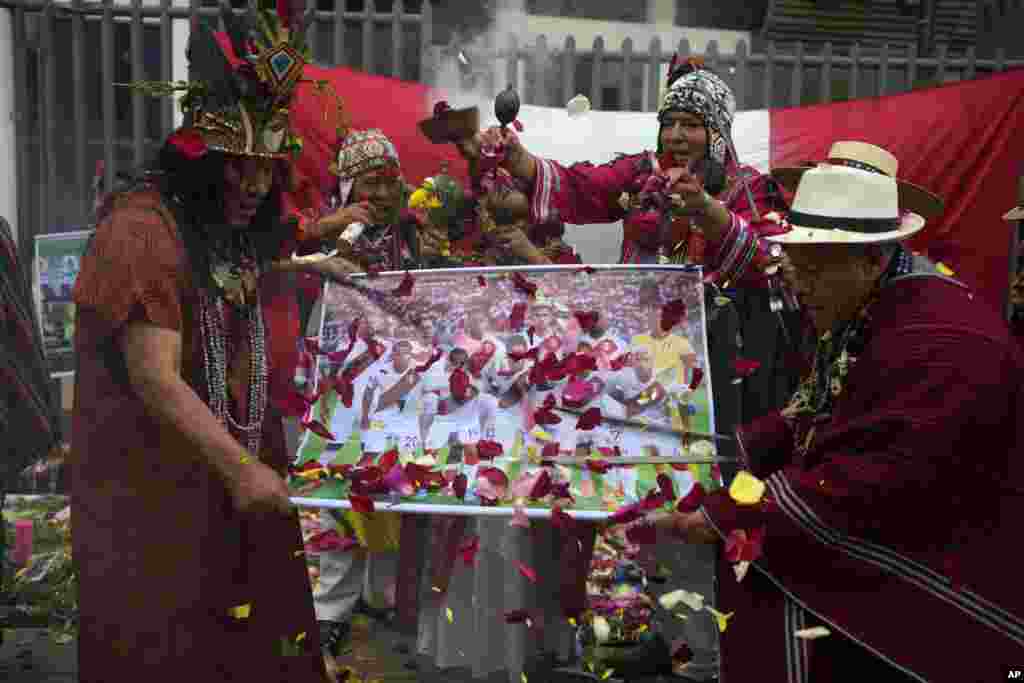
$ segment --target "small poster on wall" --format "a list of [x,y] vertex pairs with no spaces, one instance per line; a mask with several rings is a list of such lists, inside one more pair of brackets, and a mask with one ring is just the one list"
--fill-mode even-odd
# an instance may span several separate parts
[[33,282],[45,354],[53,374],[60,376],[74,371],[73,343],[75,318],[75,307],[72,296],[82,257],[93,230],[78,230],[53,234],[37,235],[35,241],[35,259],[33,271]]

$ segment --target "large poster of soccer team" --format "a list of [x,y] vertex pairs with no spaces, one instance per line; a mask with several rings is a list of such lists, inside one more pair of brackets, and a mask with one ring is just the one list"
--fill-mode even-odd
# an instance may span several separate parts
[[[708,366],[702,278],[698,268],[678,266],[639,269],[628,267],[421,271],[326,285],[321,330],[305,386],[311,401],[296,462],[297,470],[314,474],[297,478],[298,496],[343,499],[352,497],[457,506],[544,507],[610,512],[656,488],[659,473],[669,474],[681,496],[698,480],[707,488],[717,479],[713,441],[699,436],[714,433],[712,382]],[[656,463],[622,467],[606,465],[632,457],[703,456],[704,464]]]

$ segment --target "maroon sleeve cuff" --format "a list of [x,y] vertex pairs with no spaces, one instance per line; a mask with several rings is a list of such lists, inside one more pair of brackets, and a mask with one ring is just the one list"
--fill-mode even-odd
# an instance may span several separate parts
[[735,435],[739,454],[744,463],[744,468],[759,478],[766,478],[788,464],[793,455],[794,435],[790,422],[777,411],[764,416],[736,429]]

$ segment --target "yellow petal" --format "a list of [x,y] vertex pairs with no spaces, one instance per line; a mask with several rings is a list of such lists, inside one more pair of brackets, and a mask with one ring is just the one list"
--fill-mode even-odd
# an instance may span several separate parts
[[454,617],[453,612],[451,608],[446,608],[446,615],[449,622],[449,623],[453,623],[454,621]]
[[297,550],[299,551],[295,551],[293,556],[297,558],[305,554],[305,550]]
[[706,608],[716,619],[720,632],[724,632],[727,628],[728,622],[734,615],[734,611],[726,614],[722,613],[707,605]]
[[306,632],[302,632],[296,637],[295,642],[298,643],[302,642],[306,637]]
[[421,188],[413,192],[409,200],[409,207],[414,209],[422,206],[426,202],[428,195],[427,191]]
[[603,674],[602,673],[601,680],[609,679],[608,678],[614,673],[614,669],[606,669]]
[[528,683],[528,679],[526,674],[525,673],[521,673],[521,683]]
[[942,263],[936,263],[936,270],[941,274],[945,276],[950,277],[954,275],[954,271],[944,264]]
[[552,436],[547,432],[538,427],[532,429],[531,436],[541,441],[552,441]]
[[231,608],[230,612],[231,616],[237,619],[245,619],[249,618],[251,610],[251,604],[245,604]]
[[300,471],[294,475],[298,477],[304,479],[318,479],[321,473],[327,472],[322,468],[314,468],[316,469]]
[[251,463],[252,461],[252,457],[248,455],[243,455],[240,459],[241,464],[246,465]]
[[739,504],[744,505],[752,505],[758,503],[764,495],[766,488],[765,484],[760,480],[748,472],[742,470],[737,473],[729,488],[730,497]]
[[442,205],[440,201],[435,197],[433,197],[427,201],[427,209],[433,209],[440,208]]

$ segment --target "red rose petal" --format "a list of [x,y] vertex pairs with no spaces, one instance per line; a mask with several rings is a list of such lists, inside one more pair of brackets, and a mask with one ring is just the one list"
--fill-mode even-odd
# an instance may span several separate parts
[[482,276],[478,276],[478,282],[481,288],[483,288],[487,287],[487,283],[486,279]]
[[328,441],[334,441],[335,438],[328,428],[323,425],[319,420],[304,420],[300,423],[303,430],[309,430],[321,438]]
[[517,362],[529,359],[536,361],[540,351],[539,347],[535,347],[525,352],[517,352],[509,351],[507,354],[510,359]]
[[306,337],[304,340],[304,345],[306,350],[310,353],[314,355],[321,355],[321,351],[318,340],[316,338]]
[[611,525],[627,524],[643,517],[643,512],[639,503],[633,503],[620,508],[611,515],[608,519],[608,523]]
[[479,538],[475,536],[469,539],[460,546],[458,550],[462,555],[464,563],[468,566],[472,566],[475,561],[476,555],[479,550]]
[[465,474],[460,473],[455,478],[453,482],[453,490],[457,498],[464,501],[468,485],[468,480]]
[[577,422],[576,429],[585,431],[594,429],[594,428],[602,424],[602,417],[600,408],[596,407],[592,407],[585,411],[583,415],[580,416]]
[[662,507],[668,502],[662,494],[661,490],[655,489],[651,489],[644,498],[640,501],[639,505],[643,511],[647,512],[656,510]]
[[534,326],[530,326],[527,331],[529,342],[531,346],[534,344],[535,328]]
[[736,358],[732,363],[734,372],[737,377],[747,377],[751,375],[760,368],[760,362],[755,360],[740,358]]
[[374,512],[374,503],[372,499],[364,495],[350,494],[349,499],[352,506],[352,510],[361,513],[370,513]]
[[549,425],[559,424],[562,420],[560,416],[559,416],[549,409],[543,408],[534,413],[534,419],[537,424],[546,426]]
[[398,449],[391,449],[380,456],[377,462],[377,465],[382,472],[387,472],[399,462],[400,456]]
[[537,579],[535,570],[521,562],[514,559],[513,563],[516,567],[522,576],[535,583]]
[[584,268],[580,269],[579,273],[580,272],[590,275],[596,273],[596,271],[593,267],[589,266],[585,266]]
[[190,160],[196,160],[203,157],[208,152],[208,148],[204,138],[197,130],[190,128],[181,128],[173,133],[168,139],[167,143],[172,145],[186,158]]
[[674,486],[671,477],[663,473],[657,475],[657,482],[662,496],[667,502],[674,501],[676,497]]
[[351,408],[354,400],[354,387],[352,378],[347,373],[343,373],[337,380],[335,384],[336,389],[343,404],[347,408]]
[[692,371],[692,378],[689,387],[691,391],[696,390],[701,383],[704,376],[704,370],[699,367],[694,367]]
[[527,304],[521,302],[513,305],[509,318],[509,324],[510,330],[519,330],[525,323],[525,318],[527,310]]
[[431,369],[443,356],[443,351],[439,349],[436,349],[431,356],[429,360],[422,365],[416,367],[414,371],[417,373],[424,373]]
[[682,299],[676,299],[664,305],[661,312],[661,326],[662,330],[667,332],[672,330],[677,324],[685,318],[686,314],[686,306]]
[[462,368],[458,368],[450,375],[449,386],[451,393],[456,399],[461,401],[466,399],[471,381],[469,375]]
[[520,272],[514,272],[512,275],[512,280],[516,289],[526,294],[531,298],[535,296],[537,288],[537,285],[531,282]]
[[406,497],[411,496],[415,493],[416,488],[408,477],[405,469],[397,463],[388,470],[383,480],[389,491],[393,492]]
[[614,371],[619,371],[630,364],[632,357],[631,353],[625,353],[615,358],[610,361],[611,369]]
[[486,440],[481,440],[476,444],[477,454],[480,459],[485,460],[491,460],[502,455],[503,451],[502,445],[498,442]]
[[577,321],[581,329],[585,332],[589,332],[598,324],[600,317],[598,312],[591,311],[589,312],[574,312],[573,315]]
[[542,459],[551,459],[559,457],[560,445],[558,442],[548,442],[543,446],[541,455]]
[[308,553],[314,554],[326,552],[345,552],[359,545],[358,539],[350,536],[343,537],[334,529],[328,529],[312,536],[304,543],[304,550]]
[[705,490],[700,482],[695,482],[687,495],[679,499],[676,506],[677,511],[683,513],[691,513],[699,510],[702,505],[705,494]]
[[586,460],[586,468],[593,473],[604,474],[608,472],[611,468],[610,464],[602,460]]

